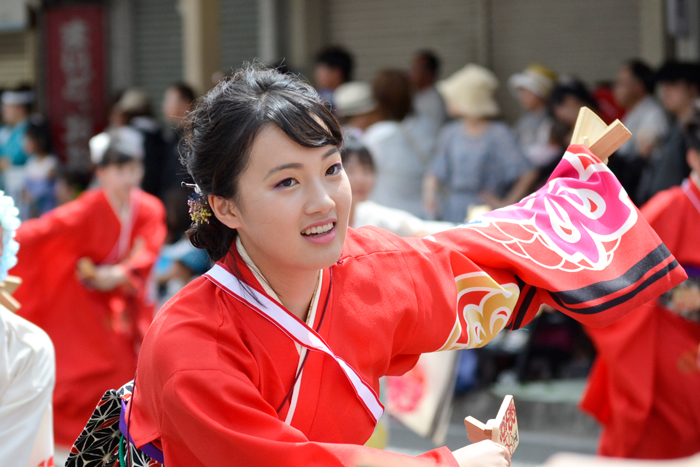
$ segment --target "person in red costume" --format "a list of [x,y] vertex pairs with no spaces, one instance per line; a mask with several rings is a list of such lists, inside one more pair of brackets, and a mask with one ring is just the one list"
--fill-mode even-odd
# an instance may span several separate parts
[[603,327],[685,279],[682,269],[641,217],[609,169],[583,145],[571,146],[546,187],[517,204],[486,214],[472,223],[423,238],[401,238],[375,227],[347,228],[352,194],[339,154],[344,140],[339,124],[313,89],[297,78],[255,65],[244,66],[199,100],[190,117],[184,160],[197,188],[191,206],[194,223],[189,237],[216,262],[209,272],[188,284],[163,307],[144,338],[132,395],[124,409],[124,437],[168,467],[241,465],[250,466],[354,466],[364,463],[385,466],[440,465],[506,467],[511,462],[507,449],[488,440],[453,451],[443,447],[416,457],[364,447],[384,409],[377,397],[380,376],[404,374],[414,366],[423,352],[484,346],[501,329],[517,329],[530,322],[544,302],[587,324]]
[[686,159],[693,172],[683,185],[660,192],[641,208],[642,214],[686,271],[688,280],[660,298],[653,300],[609,327],[602,329],[587,329],[599,353],[588,382],[588,387],[581,404],[583,410],[593,415],[603,426],[598,454],[607,456],[652,459],[669,459],[685,457],[700,452],[700,329],[700,251],[697,233],[700,229],[700,114],[698,110],[686,129],[688,148]]
[[26,285],[19,288],[14,296],[23,304],[19,314],[44,329],[52,339],[56,348],[57,372],[54,400],[55,439],[57,446],[69,449],[105,390],[120,386],[135,375],[137,351],[154,314],[154,307],[148,292],[151,270],[166,233],[164,208],[159,200],[137,188],[143,175],[142,152],[139,148],[139,133],[123,127],[110,134],[104,133],[91,140],[91,155],[101,187],[86,192],[77,199],[24,224],[17,230],[17,240],[23,245],[12,273],[21,277]]

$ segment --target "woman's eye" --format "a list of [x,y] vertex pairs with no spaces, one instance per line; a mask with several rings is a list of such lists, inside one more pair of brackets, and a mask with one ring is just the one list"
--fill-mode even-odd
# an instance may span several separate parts
[[291,178],[287,178],[278,183],[275,187],[290,187],[295,185],[298,183],[295,179]]
[[341,163],[337,163],[328,168],[326,172],[327,175],[335,175],[339,174],[342,170],[342,165]]

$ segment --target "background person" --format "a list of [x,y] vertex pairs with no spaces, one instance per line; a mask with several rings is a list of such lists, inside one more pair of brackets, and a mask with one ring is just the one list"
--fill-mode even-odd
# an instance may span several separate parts
[[333,46],[325,49],[318,53],[313,74],[316,87],[320,95],[333,106],[333,91],[343,84],[352,80],[353,75],[354,63],[352,55],[342,47]]
[[628,193],[635,194],[644,161],[650,157],[654,148],[658,146],[665,137],[669,129],[668,119],[663,108],[654,97],[655,83],[655,75],[648,65],[638,60],[630,60],[621,66],[616,77],[613,90],[616,102],[627,112],[621,122],[632,132],[632,138],[625,143],[616,153],[616,157],[611,158],[610,168],[616,175]]
[[2,106],[2,126],[0,126],[0,168],[3,172],[2,187],[7,195],[19,201],[24,181],[24,166],[28,156],[24,151],[23,138],[29,123],[28,119],[35,99],[34,93],[29,86],[21,86],[16,89],[3,92],[1,100]]
[[[500,113],[494,97],[498,84],[496,77],[488,70],[477,65],[469,64],[442,83],[441,91],[445,97],[449,113],[458,118],[443,128],[425,181],[424,204],[426,212],[434,215],[438,208],[438,185],[443,184],[447,189],[447,197],[442,213],[443,220],[455,223],[464,222],[469,206],[487,204],[499,208],[505,199],[520,200],[535,178],[529,175],[530,165],[522,154],[510,129],[504,123],[493,119]],[[526,173],[529,180],[519,181]],[[510,193],[513,188],[519,193]]]
[[421,185],[429,160],[429,153],[404,121],[412,110],[412,100],[410,83],[407,72],[395,69],[387,69],[378,73],[372,82],[372,93],[377,106],[375,116],[377,121],[366,128],[362,136],[362,141],[372,153],[376,168],[376,183],[369,199],[385,206],[406,211],[416,216],[423,217]]
[[581,405],[582,409],[595,417],[603,426],[598,453],[604,456],[650,459],[669,459],[685,457],[700,452],[700,370],[700,250],[697,246],[697,235],[689,234],[700,230],[700,112],[688,120],[686,134],[688,149],[686,157],[692,172],[682,187],[674,187],[656,194],[640,211],[688,274],[688,280],[660,298],[651,301],[609,327],[598,329],[587,328],[596,346],[598,353]]
[[24,150],[29,156],[25,165],[25,179],[22,194],[22,203],[25,207],[24,218],[36,218],[56,207],[55,184],[56,175],[60,162],[51,152],[50,135],[48,126],[45,120],[40,117],[33,118],[24,135]]
[[[55,444],[69,450],[105,390],[116,387],[133,378],[136,365],[136,354],[142,337],[154,314],[154,299],[148,295],[152,268],[165,236],[165,215],[161,201],[138,188],[143,174],[142,134],[129,127],[122,127],[91,139],[91,156],[100,186],[84,193],[77,199],[51,211],[39,218],[27,221],[18,229],[17,239],[23,247],[18,255],[19,263],[12,271],[26,282],[14,295],[23,304],[19,314],[45,330],[54,342],[57,362],[56,387],[54,392]],[[37,293],[36,288],[26,284],[40,284],[42,293]]]
[[550,144],[553,119],[548,110],[548,100],[556,82],[556,74],[542,65],[532,64],[522,72],[510,77],[508,83],[510,90],[517,99],[523,112],[513,129],[524,155],[534,167],[540,169],[548,166],[562,154],[557,147]]
[[[51,402],[56,375],[54,347],[48,335],[38,327],[19,316],[12,310],[0,305],[0,392],[0,465],[26,467],[54,465],[53,424]],[[16,229],[20,226],[19,213],[12,199],[0,192],[0,286],[7,278],[7,273],[17,262],[16,254],[19,247],[14,238]],[[29,284],[24,287],[33,287],[36,294],[42,284]]]
[[664,138],[652,151],[650,156],[643,161],[643,165],[637,190],[632,198],[640,207],[658,192],[681,184],[690,172],[686,159],[687,147],[683,129],[693,115],[694,104],[698,97],[700,86],[700,65],[689,63],[668,62],[657,72],[656,80],[659,91],[659,96],[664,109],[673,117],[668,134]]
[[164,93],[162,108],[163,115],[168,126],[163,134],[165,146],[165,157],[161,172],[161,179],[158,196],[165,203],[170,190],[187,190],[182,187],[182,182],[188,179],[186,172],[180,161],[180,149],[183,137],[186,117],[195,99],[195,93],[191,87],[183,83],[174,83]]

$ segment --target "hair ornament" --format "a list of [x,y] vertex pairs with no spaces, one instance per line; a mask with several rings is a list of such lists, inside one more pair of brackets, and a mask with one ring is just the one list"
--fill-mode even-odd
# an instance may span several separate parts
[[193,193],[189,196],[188,203],[190,217],[195,226],[198,226],[205,223],[209,224],[209,219],[212,215],[212,212],[210,208],[206,197],[197,184],[193,184],[183,183],[184,186],[195,189]]

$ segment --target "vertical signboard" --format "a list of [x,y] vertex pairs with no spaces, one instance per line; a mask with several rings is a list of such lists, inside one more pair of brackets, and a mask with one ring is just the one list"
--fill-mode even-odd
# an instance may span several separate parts
[[89,166],[89,139],[104,128],[106,122],[105,29],[105,13],[102,5],[76,5],[72,6],[49,8],[46,12],[46,54],[48,118],[50,123],[55,152],[73,168],[85,168]]

